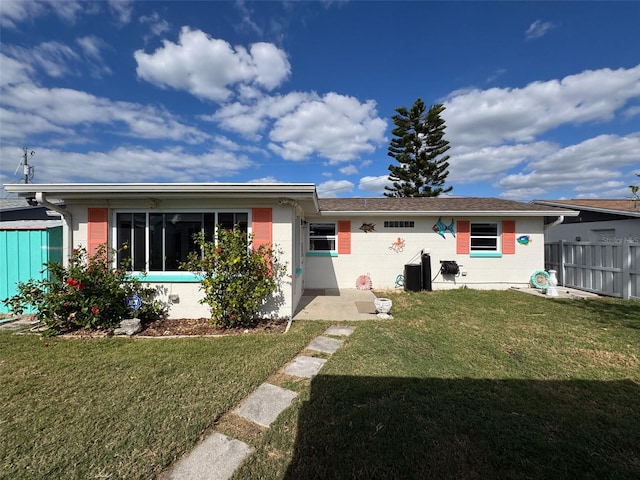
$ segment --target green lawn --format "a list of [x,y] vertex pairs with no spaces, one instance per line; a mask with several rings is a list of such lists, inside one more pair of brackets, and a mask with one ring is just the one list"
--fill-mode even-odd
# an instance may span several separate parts
[[[32,336],[0,335],[0,479],[35,478],[153,478],[194,445],[203,433],[214,429],[251,443],[256,450],[236,473],[234,479],[329,479],[333,478],[416,479],[483,479],[506,478],[539,479],[640,479],[640,302],[603,299],[584,301],[553,300],[511,292],[456,291],[383,294],[394,299],[393,321],[352,322],[357,328],[311,382],[275,373],[313,338],[325,330],[328,323],[298,321],[287,335],[251,335],[212,339],[137,340],[117,339],[91,340],[40,339]],[[271,427],[265,431],[248,426],[228,412],[265,380],[299,391],[299,396]]]
[[314,322],[295,325],[287,335],[250,335],[204,339],[95,339],[91,340],[47,338],[0,333],[0,479],[144,479],[153,478],[184,453],[194,446],[203,432],[256,388],[271,374],[296,355],[309,341],[327,327]]
[[551,300],[512,292],[455,291],[394,295],[393,321],[357,323],[355,332],[296,400],[295,407],[285,412],[271,429],[253,442],[257,451],[236,474],[235,479],[274,478],[297,479],[373,478],[378,479],[633,479],[640,479],[640,302],[605,299],[582,301]]

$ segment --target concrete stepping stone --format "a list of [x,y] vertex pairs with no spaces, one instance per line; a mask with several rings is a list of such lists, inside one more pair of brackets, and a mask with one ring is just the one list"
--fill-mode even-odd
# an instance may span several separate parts
[[295,392],[266,383],[263,384],[244,401],[234,412],[238,415],[255,423],[264,427],[269,427],[272,422],[275,421],[279,414],[290,405],[292,401],[297,395]]
[[351,335],[354,331],[356,327],[346,326],[331,326],[331,327],[327,329],[324,333],[326,334],[324,335],[341,336],[347,336]]
[[311,378],[315,376],[326,362],[326,359],[319,358],[301,355],[292,360],[294,361],[285,367],[284,372],[290,375],[301,377]]
[[227,480],[253,450],[245,443],[235,439],[230,439],[221,433],[215,433],[209,436],[192,451],[189,455],[178,462],[166,478],[168,480]]
[[331,354],[338,350],[338,349],[342,344],[342,340],[335,339],[328,337],[324,336],[320,336],[311,341],[307,348],[308,349]]

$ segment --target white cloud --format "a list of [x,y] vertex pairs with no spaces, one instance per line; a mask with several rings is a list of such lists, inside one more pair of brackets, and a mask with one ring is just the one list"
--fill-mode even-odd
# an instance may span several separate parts
[[544,188],[538,187],[532,187],[528,188],[517,188],[511,189],[501,193],[499,196],[507,199],[520,201],[530,199],[537,199],[541,198],[545,196],[548,190]]
[[17,28],[17,24],[20,23],[26,19],[35,17],[41,15],[46,9],[45,4],[31,1],[15,0],[5,0],[0,3],[0,26],[4,28]]
[[[37,148],[37,162],[33,162],[36,168],[35,181],[41,182],[122,182],[124,178],[128,182],[142,182],[149,181],[149,171],[152,170],[154,179],[159,182],[189,182],[196,178],[201,182],[216,181],[233,176],[239,172],[252,166],[253,162],[248,157],[216,149],[197,155],[188,152],[179,147],[157,150],[135,147],[119,147],[110,151],[81,153],[43,148]],[[3,146],[0,150],[0,157],[5,158],[13,158],[21,149],[17,146]]]
[[[3,128],[0,132],[0,140],[5,141],[10,138],[16,140],[27,139],[34,133],[32,124],[19,123],[27,116],[41,119],[36,124],[36,131],[50,126],[49,133],[58,132],[62,129],[73,127],[77,136],[95,124],[108,125],[112,133],[146,139],[166,139],[191,143],[199,143],[208,138],[207,134],[196,128],[184,124],[168,112],[157,108],[129,102],[120,102],[94,96],[77,90],[57,88],[51,89],[38,87],[32,84],[23,84],[3,88],[0,97],[0,106],[4,107],[2,118]],[[11,132],[20,137],[8,137]]]
[[21,62],[36,68],[40,69],[49,76],[54,78],[58,78],[76,73],[70,64],[78,61],[80,57],[75,51],[68,46],[58,42],[52,41],[45,42],[30,48],[11,46],[4,47],[4,51]]
[[[0,2],[0,26],[7,28],[17,28],[20,23],[27,21],[33,21],[35,18],[50,14],[53,14],[68,24],[73,25],[83,15],[91,15],[99,13],[101,9],[100,2],[91,3],[86,1],[78,0],[40,0],[36,1],[30,0],[4,0]],[[115,5],[115,10],[125,10],[125,6],[130,3],[125,0],[112,0],[111,4],[123,4],[121,5]]]
[[254,43],[247,49],[241,46],[233,47],[226,41],[212,38],[200,30],[192,30],[187,27],[183,27],[177,44],[164,39],[163,46],[150,55],[139,49],[133,54],[137,64],[137,73],[140,78],[162,88],[168,87],[186,91],[197,97],[220,102],[227,100],[234,94],[230,88],[244,84],[271,90],[280,85],[290,75],[290,66],[285,52],[268,43]]
[[128,0],[109,0],[108,4],[110,9],[116,20],[119,24],[124,25],[130,23],[133,9],[132,2]]
[[640,105],[636,105],[630,107],[623,111],[623,116],[628,119],[638,116],[640,116]]
[[243,0],[237,0],[234,4],[238,11],[241,16],[241,22],[236,28],[237,31],[246,31],[252,34],[255,34],[260,37],[264,37],[264,31],[258,26],[256,22],[252,20],[253,11],[251,10]]
[[253,179],[248,181],[248,183],[278,183],[278,181],[275,177],[271,176],[266,176],[268,177],[264,177]]
[[540,20],[535,20],[529,27],[525,33],[526,39],[529,40],[540,38],[546,34],[556,26],[551,22],[544,22]]
[[445,103],[446,109],[442,115],[447,125],[447,137],[453,146],[469,146],[494,145],[506,142],[532,142],[538,135],[565,124],[582,124],[588,122],[602,122],[611,120],[618,109],[631,99],[640,97],[640,65],[632,68],[613,70],[608,69],[590,70],[558,80],[531,83],[523,88],[494,88],[486,90],[473,90],[449,97]]
[[0,53],[0,87],[3,87],[11,85],[15,85],[26,82],[30,82],[30,78],[34,72],[34,68],[30,65],[12,58]]
[[390,186],[393,184],[389,180],[388,175],[383,175],[381,176],[366,176],[361,178],[358,187],[359,190],[364,191],[371,193],[375,193],[381,195],[385,190],[384,186]]
[[[640,164],[640,133],[621,137],[616,135],[602,135],[585,140],[579,144],[566,147],[552,155],[546,156],[542,159],[530,164],[530,168],[540,171],[556,173],[566,173],[569,168],[575,173],[585,170],[587,171],[604,167],[612,169],[628,166],[632,167]],[[606,179],[600,178],[596,180],[602,182]]]
[[139,22],[149,26],[150,31],[153,36],[159,36],[168,31],[169,31],[170,27],[169,23],[164,19],[163,20],[155,10],[153,13],[147,16],[143,16],[139,17]]
[[353,165],[347,165],[347,166],[340,168],[339,171],[344,175],[354,175],[358,173],[358,168]]
[[[600,188],[607,189],[611,189],[628,188],[625,182],[619,181],[607,181],[600,184]],[[593,186],[587,186],[581,185],[574,188],[574,191],[579,192],[587,191],[590,192],[593,190]]]
[[461,148],[455,147],[450,150],[449,171],[447,182],[453,185],[488,181],[493,180],[498,176],[514,168],[535,160],[539,160],[557,151],[559,146],[546,142],[537,142],[528,144],[492,146],[477,148]]
[[89,35],[81,38],[77,38],[76,42],[80,47],[88,61],[92,76],[99,78],[104,74],[111,74],[112,72],[110,68],[105,63],[102,57],[102,50],[110,47],[101,39],[93,35]]
[[523,172],[505,176],[496,183],[497,187],[506,190],[504,196],[514,196],[518,192],[534,188],[544,193],[560,188],[574,188],[577,192],[590,191],[597,194],[616,186],[624,175],[620,169],[627,167],[634,167],[640,163],[640,133],[623,137],[612,135],[602,135],[559,150],[538,160],[530,162]]
[[338,196],[338,194],[344,193],[348,193],[352,191],[354,186],[352,182],[345,180],[329,180],[318,185],[317,190],[318,196],[322,198],[333,198]]
[[272,120],[282,117],[292,112],[303,103],[320,98],[314,93],[292,92],[285,95],[261,96],[256,102],[244,103],[236,102],[225,105],[212,115],[202,117],[203,120],[214,121],[227,130],[239,133],[248,138],[259,139],[261,132],[265,130]]
[[300,161],[312,155],[316,155],[329,159],[331,164],[352,160],[365,152],[372,152],[385,141],[386,121],[377,116],[375,101],[360,103],[356,98],[328,92],[324,97],[301,103],[293,112],[278,119],[269,135],[271,141],[269,148],[287,160]]
[[65,137],[67,140],[75,138],[75,133],[72,128],[64,127],[56,124],[36,114],[22,111],[15,111],[6,109],[0,107],[0,123],[3,127],[0,131],[0,142],[27,140],[36,135],[42,133],[54,134]]

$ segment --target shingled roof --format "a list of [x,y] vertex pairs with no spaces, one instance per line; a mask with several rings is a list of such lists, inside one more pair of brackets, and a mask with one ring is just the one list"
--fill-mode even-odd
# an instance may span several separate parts
[[623,214],[640,217],[640,201],[635,202],[631,199],[572,199],[570,200],[535,200],[534,202],[539,205],[559,207],[570,208],[578,210],[585,210],[599,212],[618,214]]
[[373,213],[388,212],[412,212],[424,214],[455,214],[459,215],[472,213],[479,214],[503,214],[547,216],[566,214],[571,215],[575,213],[565,209],[495,198],[473,197],[415,197],[407,198],[384,197],[380,198],[332,198],[318,199],[321,213],[338,212],[342,213],[349,212]]

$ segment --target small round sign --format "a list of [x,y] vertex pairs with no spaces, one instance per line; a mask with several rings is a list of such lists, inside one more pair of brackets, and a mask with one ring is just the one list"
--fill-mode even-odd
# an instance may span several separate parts
[[125,303],[125,304],[129,309],[133,310],[137,310],[141,308],[142,304],[142,300],[136,295],[131,295],[126,298]]

